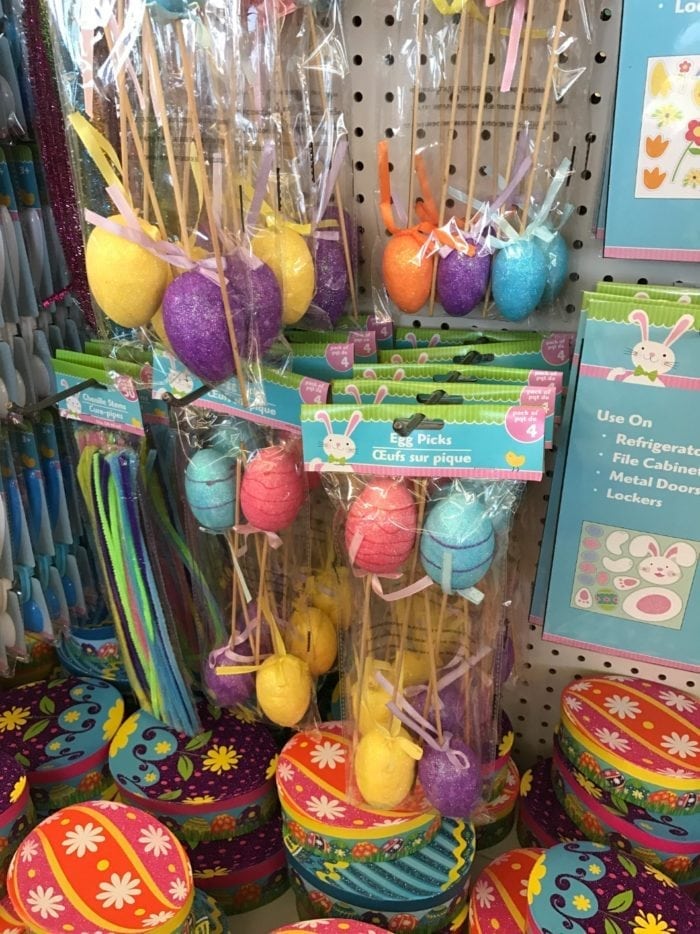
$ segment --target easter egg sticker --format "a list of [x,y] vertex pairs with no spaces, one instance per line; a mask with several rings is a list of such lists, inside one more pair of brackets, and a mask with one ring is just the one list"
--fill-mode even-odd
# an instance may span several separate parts
[[505,427],[510,437],[521,443],[532,443],[540,440],[544,437],[545,415],[544,409],[535,407],[517,406],[511,406],[506,414]]
[[541,352],[544,360],[551,365],[563,365],[571,358],[572,342],[571,335],[558,333],[544,338],[541,345]]

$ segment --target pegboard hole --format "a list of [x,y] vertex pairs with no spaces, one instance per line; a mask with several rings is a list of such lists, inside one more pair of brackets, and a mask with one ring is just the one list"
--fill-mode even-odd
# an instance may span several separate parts
[[587,141],[590,145],[591,144],[595,142],[597,138],[596,134],[592,132],[588,132],[585,137],[586,143]]
[[665,681],[667,680],[667,676],[665,674],[661,673],[660,672],[657,676],[659,681]]
[[603,281],[608,282],[613,282],[614,280],[613,276],[608,274],[608,275],[603,276]]
[[426,132],[423,128],[419,128],[416,133],[417,139],[421,139],[425,138]]
[[426,100],[426,96],[425,92],[420,91],[418,97],[419,103],[424,103]]
[[592,176],[591,170],[585,169],[581,172],[581,178],[584,180],[590,180]]
[[612,668],[612,664],[610,661],[606,661],[602,663],[604,668],[608,669]]
[[363,194],[359,193],[358,193],[355,198],[356,202],[359,204],[363,204],[365,200],[365,196]]
[[573,272],[569,274],[569,280],[573,282],[577,282],[578,281],[580,277],[579,273]]
[[489,140],[491,137],[491,132],[487,129],[483,129],[481,135],[482,140]]
[[607,59],[607,54],[602,51],[598,51],[595,56],[596,63],[601,64],[605,63]]
[[590,99],[591,104],[596,105],[600,103],[602,99],[602,95],[598,92],[595,92],[590,95],[589,101]]
[[605,22],[609,21],[612,17],[612,11],[608,8],[602,8],[600,15],[600,19]]
[[565,309],[567,314],[572,314],[576,312],[576,306],[572,304],[567,304]]
[[386,54],[384,58],[384,60],[385,64],[389,66],[393,65],[395,60],[393,55],[391,54]]
[[[394,132],[393,128],[385,128],[385,137],[389,139],[393,138]],[[363,136],[363,131],[359,128],[355,128],[355,136]]]
[[394,16],[392,15],[386,15],[384,21],[386,26],[390,27],[394,25],[395,21]]
[[642,277],[637,280],[637,284],[642,285],[647,285],[648,283],[648,279],[644,277]]
[[[354,135],[359,138],[360,138],[364,135],[364,131],[362,127],[356,127],[354,130]],[[393,132],[392,130],[392,134],[393,136]]]
[[389,103],[393,102],[394,100],[394,96],[393,92],[390,91],[385,94],[385,100]]
[[582,205],[576,209],[576,213],[580,216],[584,216],[587,214],[588,210],[586,206]]
[[355,162],[355,170],[359,172],[364,170],[364,164],[363,162],[359,160]]
[[490,65],[494,64],[496,59],[495,58],[495,54],[492,52],[489,53],[489,58],[488,60]]
[[357,15],[352,18],[352,22],[353,26],[358,27],[362,26],[362,18]]
[[362,92],[358,91],[356,91],[353,96],[354,100],[358,103],[362,101],[363,100],[363,96]]
[[355,55],[354,55],[352,60],[354,65],[357,66],[361,66],[363,63],[363,59],[362,55],[357,54]]
[[573,249],[578,250],[582,249],[583,247],[583,243],[582,241],[577,239],[573,241],[572,245]]

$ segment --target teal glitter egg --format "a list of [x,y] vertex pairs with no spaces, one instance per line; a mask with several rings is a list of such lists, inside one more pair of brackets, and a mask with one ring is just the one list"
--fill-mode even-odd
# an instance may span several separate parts
[[461,591],[475,585],[487,572],[491,564],[495,548],[495,537],[492,523],[483,506],[476,500],[459,493],[440,500],[430,509],[427,515],[421,540],[420,553],[422,563],[426,573],[447,592]]
[[492,264],[491,282],[493,299],[501,315],[509,321],[518,321],[524,319],[535,310],[542,299],[547,282],[548,268],[547,260],[542,249],[534,239],[520,239],[513,241],[495,254]]
[[233,458],[223,455],[217,449],[205,448],[194,453],[185,471],[185,494],[191,511],[200,526],[211,531],[222,531],[232,527],[235,520],[236,490],[236,463]]

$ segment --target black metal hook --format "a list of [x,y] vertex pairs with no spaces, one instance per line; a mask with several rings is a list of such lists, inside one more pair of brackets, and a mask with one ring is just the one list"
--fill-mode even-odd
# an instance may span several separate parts
[[409,418],[394,420],[392,426],[394,431],[402,437],[408,437],[411,433],[419,428],[422,430],[442,430],[445,424],[444,420],[438,419],[428,419],[423,413],[416,413]]
[[107,389],[105,385],[94,378],[90,378],[40,400],[38,402],[23,406],[20,406],[13,402],[8,403],[7,415],[10,420],[17,423],[50,407],[87,389],[94,388]]
[[202,385],[188,394],[179,398],[168,392],[163,393],[161,397],[169,406],[176,408],[182,408],[196,401],[207,393],[211,388],[206,385]]

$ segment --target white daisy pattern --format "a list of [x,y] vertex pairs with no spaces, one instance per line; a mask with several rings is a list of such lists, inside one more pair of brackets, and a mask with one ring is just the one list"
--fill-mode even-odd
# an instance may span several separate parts
[[615,694],[604,701],[604,705],[610,713],[622,720],[627,718],[632,720],[636,718],[641,711],[639,703],[626,695]]
[[166,923],[168,921],[174,916],[174,912],[170,911],[161,911],[157,913],[153,913],[142,920],[142,926],[145,928],[154,928]]
[[[297,922],[296,927],[297,929],[312,930],[318,930],[332,923],[330,920],[322,919],[317,919],[311,920]],[[377,933],[370,930],[367,934],[375,934]]]
[[686,695],[670,690],[661,691],[659,696],[665,705],[681,712],[694,712],[697,708],[697,703]]
[[65,910],[64,900],[62,895],[58,892],[54,892],[54,888],[50,886],[46,888],[38,884],[37,888],[29,891],[26,901],[32,912],[39,915],[42,920],[55,919],[59,918],[59,913]]
[[495,892],[493,888],[486,879],[478,879],[474,887],[474,896],[477,902],[482,909],[489,909],[495,901]]
[[140,878],[132,876],[132,872],[127,872],[122,876],[116,873],[112,873],[109,882],[100,882],[99,887],[100,891],[96,896],[97,900],[102,901],[105,908],[114,907],[118,910],[123,908],[125,904],[134,904],[136,896],[141,895]]
[[311,761],[321,769],[327,768],[333,770],[339,765],[343,764],[346,760],[346,751],[340,743],[333,743],[329,741],[325,741],[316,745],[310,755]]
[[324,795],[319,796],[312,796],[306,803],[309,812],[315,815],[320,819],[326,819],[332,821],[342,817],[347,809],[337,800]]
[[67,832],[62,844],[65,847],[67,855],[75,855],[81,859],[88,853],[96,853],[98,849],[98,844],[105,842],[105,839],[102,827],[91,822],[84,825],[75,825],[74,829]]
[[680,768],[667,767],[667,768],[661,770],[661,773],[668,776],[680,778],[695,778],[697,777],[696,773]]
[[288,782],[294,778],[294,770],[291,764],[285,761],[283,762],[278,762],[277,769],[277,774],[283,781]]
[[565,697],[565,703],[568,709],[575,712],[579,712],[583,706],[582,702],[578,698],[570,696]]
[[582,693],[588,691],[591,687],[591,682],[589,681],[581,680],[569,685],[568,690],[577,693]]
[[187,883],[182,879],[179,878],[170,883],[169,893],[170,897],[177,902],[181,902],[185,900],[188,894],[189,890]]
[[700,745],[697,740],[691,739],[690,734],[685,733],[681,735],[674,730],[670,735],[663,735],[660,745],[668,751],[670,755],[677,756],[682,759],[690,758],[694,758],[700,750]]
[[91,801],[91,807],[92,807],[107,811],[117,811],[124,810],[127,806],[119,802],[103,800],[96,801]]
[[147,827],[143,828],[138,842],[144,845],[144,852],[150,854],[156,857],[167,855],[172,848],[172,844],[169,838],[167,831],[163,828],[150,825]]
[[519,784],[518,777],[514,773],[510,772],[506,780],[506,786],[511,788],[515,785]]
[[602,744],[615,751],[625,752],[629,751],[629,741],[617,731],[613,731],[607,728],[599,728],[595,730],[595,734]]
[[22,862],[28,863],[32,861],[34,857],[38,854],[39,849],[37,841],[31,838],[27,838],[24,843],[21,850],[21,856]]

